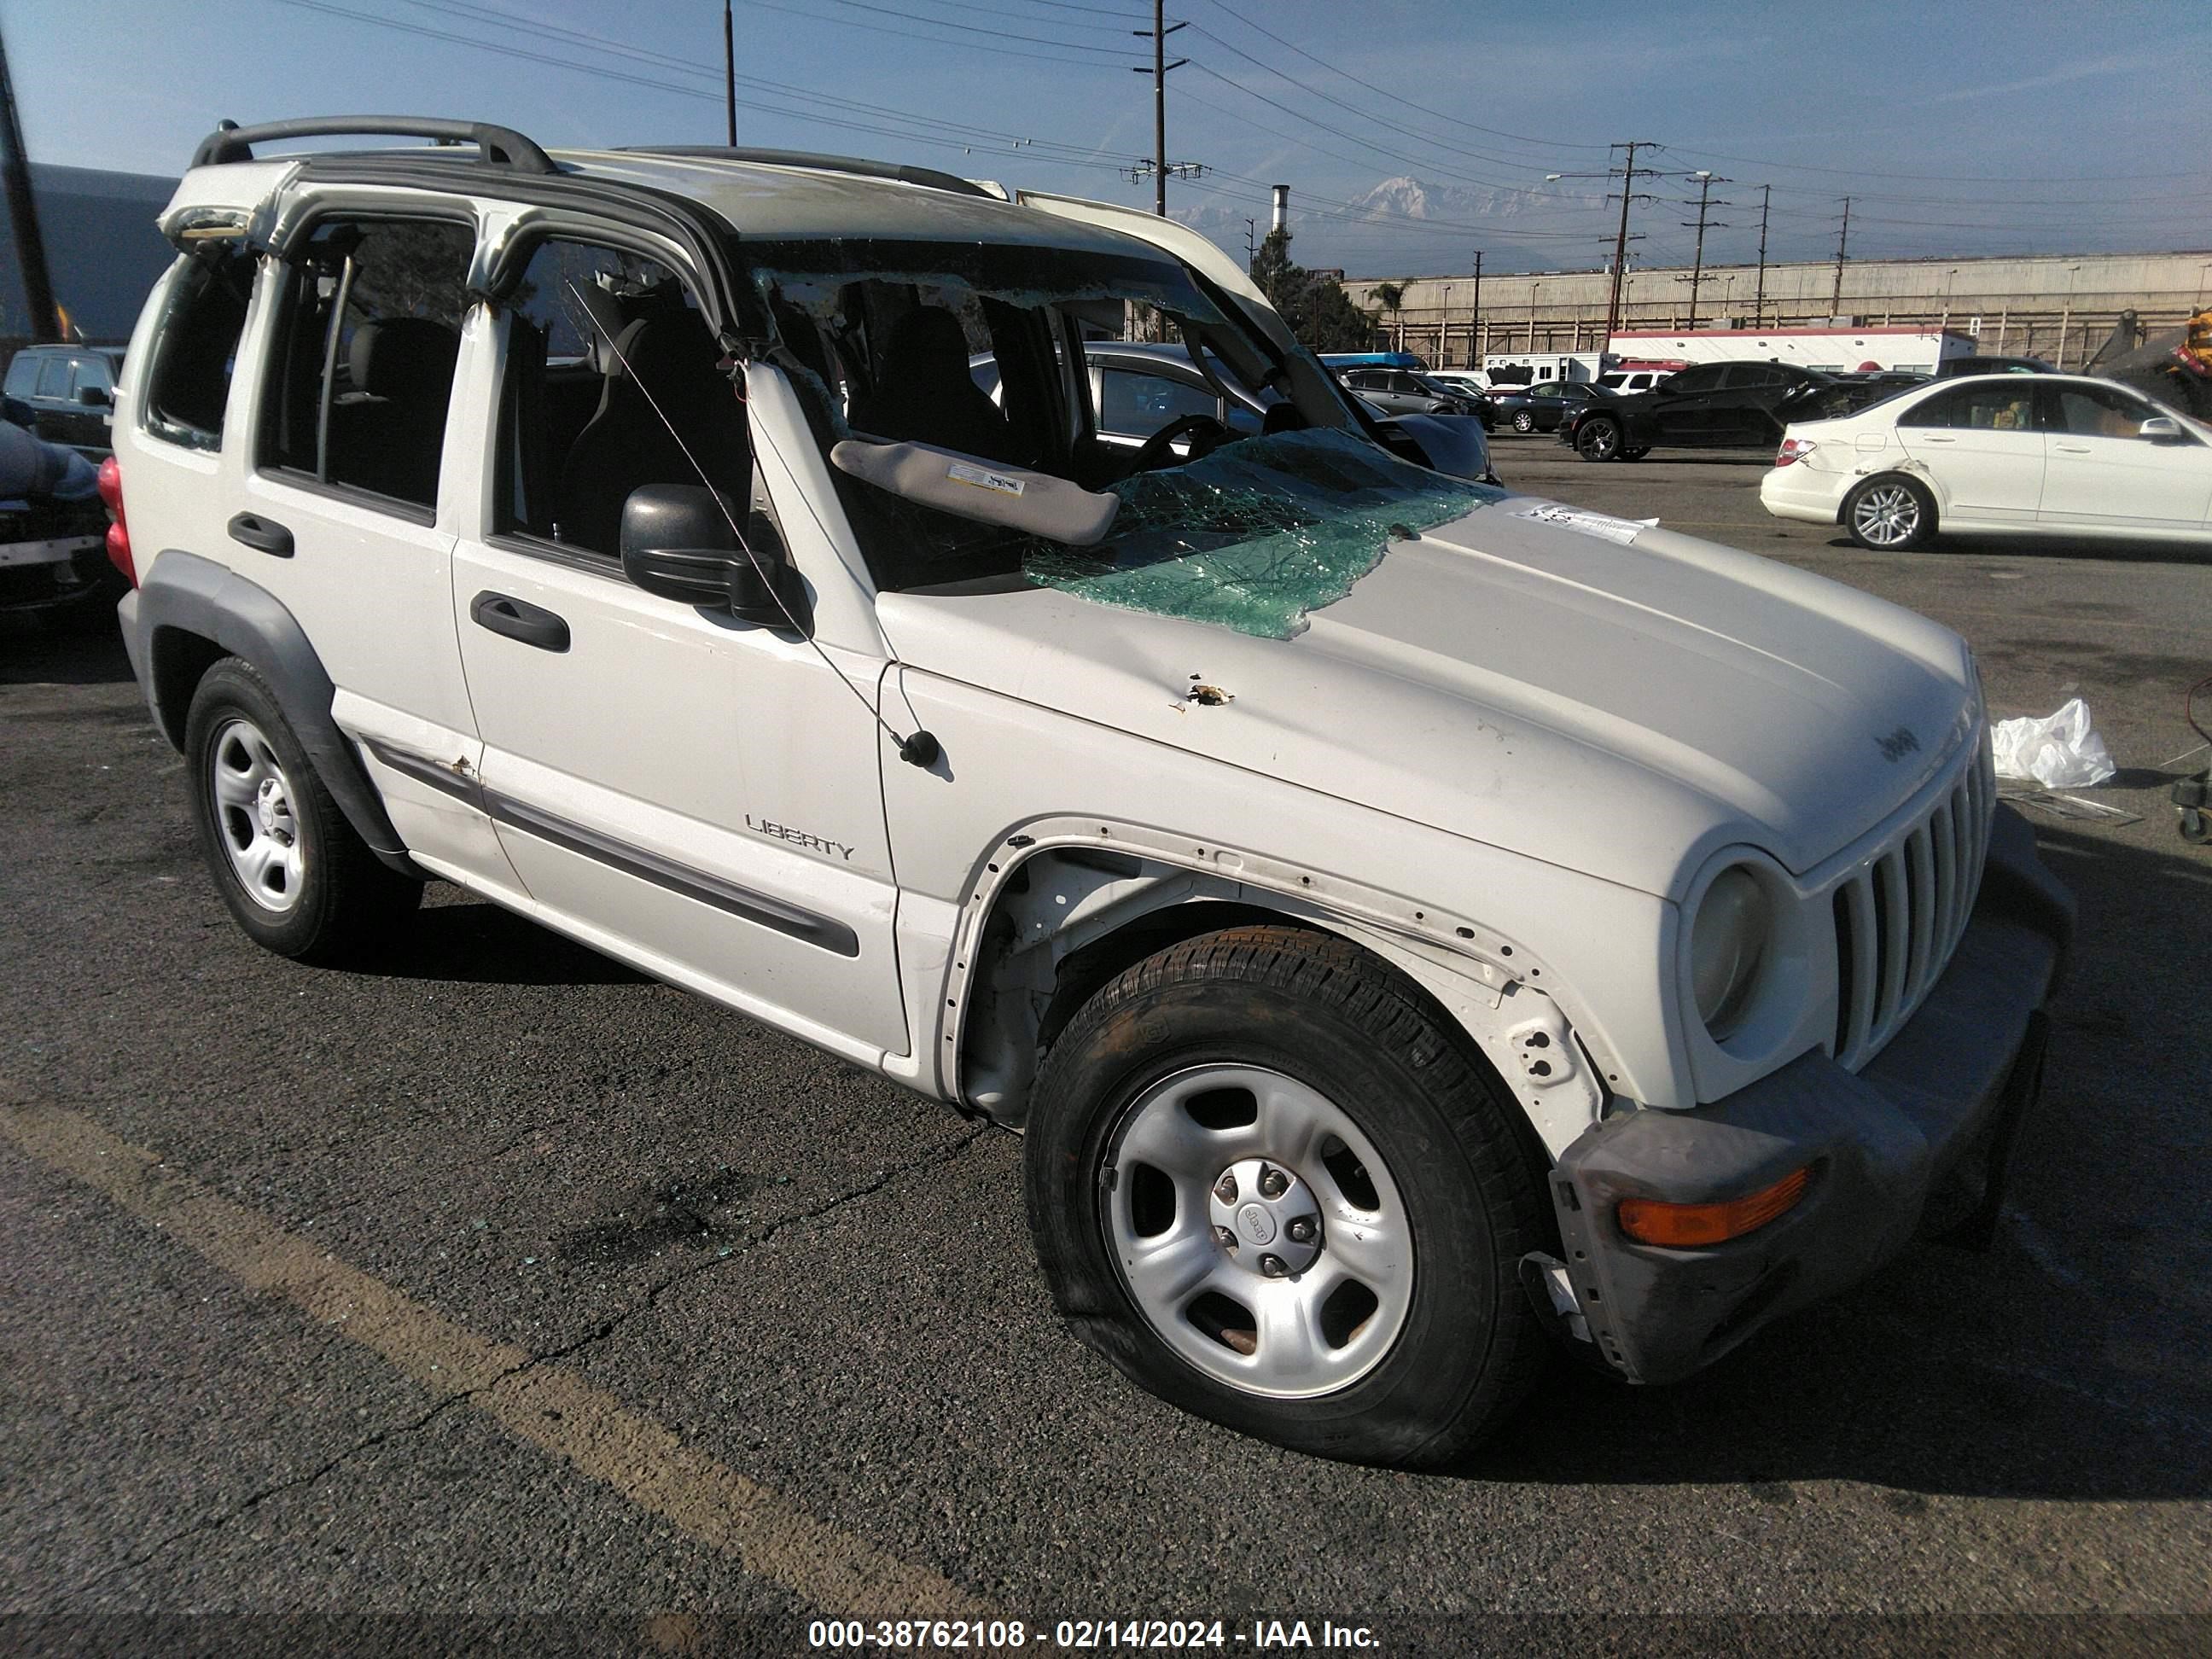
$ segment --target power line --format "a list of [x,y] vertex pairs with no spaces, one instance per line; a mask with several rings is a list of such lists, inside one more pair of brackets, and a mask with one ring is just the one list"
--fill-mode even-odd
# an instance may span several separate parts
[[[819,23],[853,27],[948,47],[966,46],[969,43],[939,35],[925,34],[860,20],[825,15],[769,0],[747,0],[753,8],[783,13]],[[993,46],[994,55],[1057,62],[1079,67],[1101,68],[1115,66],[1103,59],[1071,58],[1062,53],[1029,52],[1015,47]],[[1023,36],[1000,31],[978,31],[1006,40],[1046,40],[1050,38]],[[908,14],[869,6],[862,9],[905,19]],[[1069,44],[1073,50],[1105,53],[1109,50]],[[828,3],[856,4],[858,0],[828,0]],[[969,26],[946,23],[939,26],[963,29]]]
[[1516,134],[1488,127],[1415,103],[1403,96],[1402,92],[1381,88],[1319,58],[1252,21],[1220,0],[1212,0],[1215,9],[1302,58],[1385,98],[1394,105],[1400,105],[1480,133],[1534,148],[1595,150],[1601,147],[1593,144],[1566,143],[1553,146],[1538,146],[1535,142]]
[[[1371,112],[1324,92],[1244,51],[1200,26],[1198,33],[1246,62],[1305,94],[1346,112],[1364,124],[1378,124],[1382,119]],[[1529,158],[1498,155],[1447,142],[1393,120],[1391,129],[1404,137],[1452,155],[1510,167],[1536,165]],[[1420,166],[1434,166],[1418,158],[1406,158]]]
[[[739,84],[775,94],[803,97],[860,112],[878,112],[915,121],[926,121],[961,136],[921,132],[828,114],[811,107],[791,108],[739,98],[738,107],[843,130],[869,132],[933,148],[980,149],[1013,156],[1054,146],[1009,135],[955,128],[928,118],[906,115],[784,82],[769,82],[740,76]],[[363,24],[463,46],[506,57],[662,91],[688,98],[724,101],[720,93],[597,64],[578,63],[514,45],[495,42],[327,3],[327,0],[280,0],[280,3]],[[1115,164],[1067,154],[1050,156],[1055,163],[1114,172]],[[688,73],[711,73],[686,65]]]

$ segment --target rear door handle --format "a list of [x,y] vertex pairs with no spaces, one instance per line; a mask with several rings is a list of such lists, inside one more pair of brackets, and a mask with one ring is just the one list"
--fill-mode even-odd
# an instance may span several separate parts
[[2091,447],[2059,444],[2053,447],[2060,453],[2075,454],[2086,454],[2093,453]]
[[479,592],[471,602],[470,615],[476,623],[491,631],[549,652],[565,653],[569,649],[571,635],[568,623],[556,613],[503,594],[487,591]]
[[273,520],[241,511],[228,520],[228,532],[231,538],[242,544],[276,557],[289,559],[295,553],[293,537],[289,528]]

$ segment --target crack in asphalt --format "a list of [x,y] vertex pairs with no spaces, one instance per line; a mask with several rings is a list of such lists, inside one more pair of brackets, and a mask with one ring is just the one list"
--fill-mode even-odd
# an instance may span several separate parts
[[529,1359],[481,1386],[489,1388],[542,1364],[563,1358],[603,1340],[640,1314],[651,1310],[668,1291],[686,1281],[711,1272],[765,1245],[787,1229],[816,1219],[882,1191],[903,1176],[953,1162],[996,1127],[985,1122],[929,1153],[880,1171],[872,1180],[843,1191],[819,1205],[779,1219],[708,1257],[663,1277],[650,1286],[641,1300],[605,1318],[581,1336],[560,1346],[532,1354]]
[[656,1280],[638,1301],[601,1320],[579,1338],[551,1349],[532,1352],[520,1364],[505,1368],[483,1382],[449,1394],[410,1419],[380,1429],[326,1458],[314,1468],[267,1483],[222,1510],[176,1529],[145,1549],[113,1564],[80,1583],[70,1594],[81,1596],[114,1577],[147,1565],[184,1540],[223,1528],[276,1497],[314,1486],[362,1455],[386,1443],[419,1433],[453,1407],[469,1402],[538,1367],[562,1360],[608,1338],[635,1317],[653,1309],[670,1290],[754,1252],[789,1228],[818,1219],[883,1191],[908,1175],[955,1162],[995,1127],[984,1122],[927,1154],[882,1170],[872,1179],[842,1191],[820,1204],[773,1222],[742,1242]]

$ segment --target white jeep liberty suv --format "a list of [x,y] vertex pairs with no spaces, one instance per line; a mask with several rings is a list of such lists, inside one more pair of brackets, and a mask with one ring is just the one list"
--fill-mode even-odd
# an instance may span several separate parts
[[[1351,404],[1231,261],[1188,229],[1134,211],[845,158],[720,149],[550,153],[506,128],[367,117],[217,131],[161,219],[179,252],[137,325],[114,417],[125,635],[157,723],[182,751],[208,866],[241,927],[275,951],[331,961],[403,927],[427,878],[441,878],[923,1092],[1025,1133],[1029,1221],[1054,1296],[1075,1331],[1139,1383],[1224,1424],[1310,1452],[1412,1466],[1453,1458],[1512,1410],[1555,1340],[1636,1382],[1676,1379],[1933,1230],[1987,1231],[2014,1127],[2033,1096],[2071,906],[1994,791],[1978,672],[1958,636],[1863,593],[1696,539],[1449,478]],[[1135,328],[1182,346],[1222,398],[1092,384],[1082,342]],[[1152,410],[1162,424],[1139,449],[1101,442],[1094,396]],[[264,153],[346,133],[435,138],[435,146]],[[1258,436],[1223,425],[1231,380],[1271,407]]]

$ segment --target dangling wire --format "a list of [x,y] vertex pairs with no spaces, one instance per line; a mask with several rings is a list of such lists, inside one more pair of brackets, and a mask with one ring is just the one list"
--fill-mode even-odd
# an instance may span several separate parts
[[739,550],[743,552],[765,589],[793,631],[804,638],[835,678],[859,702],[874,722],[897,744],[901,758],[925,769],[936,760],[940,748],[933,734],[921,729],[903,737],[882,715],[864,693],[850,681],[790,608],[760,558],[750,547],[722,491],[717,488],[684,438],[637,374],[616,340],[584,301],[572,278],[565,283],[579,310],[584,313],[681,450],[725,520]]

